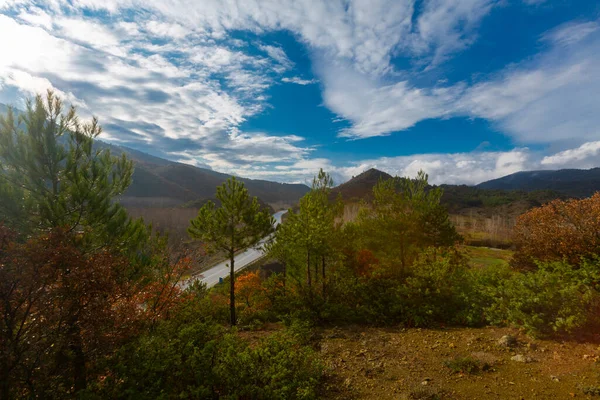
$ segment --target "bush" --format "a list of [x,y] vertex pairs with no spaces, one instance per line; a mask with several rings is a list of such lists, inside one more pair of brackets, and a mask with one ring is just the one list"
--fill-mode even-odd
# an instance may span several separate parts
[[315,352],[309,347],[303,346],[295,336],[285,332],[273,335],[263,340],[256,347],[250,347],[246,342],[240,341],[234,334],[227,335],[220,347],[220,356],[215,369],[221,388],[223,398],[230,399],[248,398],[257,399],[312,399],[317,398],[316,391],[322,372],[322,367],[316,356]]
[[569,333],[580,329],[588,325],[591,321],[592,310],[598,299],[597,285],[600,280],[600,270],[598,266],[598,261],[584,263],[577,269],[563,262],[547,263],[539,263],[537,271],[515,274],[510,278],[500,282],[498,286],[489,288],[496,300],[487,309],[489,321],[496,324],[509,324],[524,328],[532,334]]
[[320,361],[312,348],[306,346],[303,337],[294,329],[276,333],[252,345],[240,337],[235,330],[230,331],[210,321],[202,321],[194,311],[180,314],[177,319],[163,323],[153,332],[142,336],[132,343],[122,348],[106,365],[106,379],[93,385],[86,394],[88,398],[172,399],[181,398],[212,399],[216,398],[229,399],[247,398],[260,399],[316,399],[316,392],[322,372]]
[[452,251],[438,255],[434,254],[430,251],[423,254],[411,270],[411,275],[399,289],[400,294],[405,304],[404,320],[414,326],[429,326],[435,323],[455,323],[464,322],[466,314],[469,310],[467,299],[472,286],[470,280],[466,259],[456,252]]

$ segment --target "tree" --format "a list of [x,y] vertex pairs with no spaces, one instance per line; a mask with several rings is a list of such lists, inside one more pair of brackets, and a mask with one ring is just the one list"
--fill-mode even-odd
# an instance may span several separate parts
[[320,279],[323,293],[325,293],[326,281],[327,258],[331,258],[333,250],[333,243],[337,226],[336,222],[341,214],[343,205],[339,199],[333,203],[330,199],[330,194],[333,183],[332,177],[321,169],[319,173],[313,180],[311,191],[301,198],[298,213],[289,212],[287,221],[278,230],[270,247],[271,254],[279,259],[287,265],[291,262],[304,265],[304,271],[307,289],[312,293],[313,285]]
[[[73,107],[64,114],[62,101],[49,91],[45,98],[38,96],[27,104],[27,110],[17,117],[11,108],[5,116],[0,116],[0,310],[0,365],[1,399],[14,394],[18,397],[43,397],[73,394],[85,388],[90,367],[140,327],[165,317],[180,299],[177,284],[186,266],[185,259],[173,264],[166,250],[164,238],[150,235],[151,229],[140,220],[132,220],[114,197],[124,192],[131,181],[133,165],[125,156],[115,157],[93,142],[102,131],[96,119],[89,123],[80,123]],[[20,388],[16,395],[8,385],[12,382]],[[49,393],[38,392],[39,387],[52,387]]]
[[600,254],[600,192],[587,199],[555,200],[547,204],[529,211],[519,217],[513,231],[513,239],[516,249],[512,264],[521,269],[536,269],[536,261],[561,261],[565,260],[572,265],[579,265],[583,258],[591,258],[595,255]]
[[256,245],[260,239],[272,232],[274,220],[266,211],[262,211],[256,197],[250,198],[247,190],[242,182],[238,181],[235,177],[231,177],[221,186],[217,188],[216,198],[222,203],[217,209],[211,200],[200,209],[196,218],[191,220],[188,232],[192,238],[199,239],[207,243],[209,251],[221,250],[226,253],[230,263],[230,314],[231,326],[236,325],[235,302],[235,252]]
[[62,397],[84,391],[90,378],[90,372],[99,360],[108,355],[155,320],[163,318],[167,312],[177,306],[179,300],[177,283],[187,266],[185,260],[172,264],[167,262],[154,270],[161,272],[142,281],[124,280],[123,273],[129,269],[130,259],[105,249],[95,252],[83,251],[78,242],[82,238],[60,229],[29,239],[24,244],[16,240],[16,235],[4,227],[0,227],[0,307],[3,311],[0,316],[0,397],[6,399],[13,397]]
[[412,263],[420,250],[430,246],[437,247],[450,246],[456,243],[460,238],[449,218],[447,210],[440,204],[442,189],[428,187],[428,176],[421,170],[416,179],[398,178],[398,177],[380,181],[373,189],[374,199],[372,204],[362,208],[357,222],[359,226],[367,248],[380,255],[382,260],[386,259],[393,264],[399,264],[401,272]]
[[97,118],[88,123],[80,122],[73,106],[65,114],[63,103],[51,90],[44,99],[40,94],[32,101],[28,100],[26,111],[17,117],[11,108],[5,116],[0,116],[0,221],[21,233],[48,232],[51,228],[60,227],[70,232],[86,233],[86,239],[95,245],[113,245],[133,252],[147,239],[149,232],[141,220],[135,222],[129,218],[124,208],[112,199],[124,192],[131,182],[134,164],[123,155],[119,158],[111,155],[109,150],[94,145],[94,141],[102,131]]

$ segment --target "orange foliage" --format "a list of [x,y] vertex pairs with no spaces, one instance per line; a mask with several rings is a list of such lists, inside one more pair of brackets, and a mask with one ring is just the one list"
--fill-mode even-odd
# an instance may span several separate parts
[[257,306],[256,302],[261,302],[264,298],[263,294],[264,290],[260,277],[257,271],[249,272],[239,276],[236,280],[235,291],[237,297],[242,299],[247,307]]
[[565,201],[555,200],[541,207],[533,209],[518,218],[513,235],[513,239],[517,249],[513,260],[514,266],[527,269],[535,267],[534,260],[547,261],[559,261],[565,259],[573,265],[579,264],[582,257],[589,257],[600,253],[600,191],[589,198],[580,200],[574,199]]
[[363,250],[358,251],[356,255],[357,265],[356,273],[360,276],[367,276],[371,274],[379,263],[379,261],[370,250],[366,249],[361,249]]

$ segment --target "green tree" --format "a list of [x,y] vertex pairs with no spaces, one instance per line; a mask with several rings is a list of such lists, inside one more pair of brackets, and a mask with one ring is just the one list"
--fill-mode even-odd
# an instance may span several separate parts
[[402,271],[411,264],[420,250],[430,246],[436,247],[453,245],[460,238],[450,220],[447,212],[440,202],[443,193],[441,188],[428,188],[428,176],[421,170],[416,179],[394,178],[379,182],[373,189],[374,199],[372,205],[363,207],[359,215],[358,222],[364,239],[365,245],[393,264],[398,264]]
[[220,250],[226,253],[230,262],[230,319],[232,325],[236,325],[235,304],[235,272],[234,265],[236,252],[257,244],[259,240],[271,232],[274,220],[266,211],[262,211],[256,197],[250,198],[247,190],[242,182],[238,181],[235,177],[231,177],[221,186],[217,188],[216,198],[222,203],[217,209],[213,202],[209,202],[200,209],[196,218],[191,220],[188,232],[192,238],[200,239],[208,244],[208,249],[213,251]]
[[290,212],[287,221],[278,230],[270,249],[271,254],[279,259],[287,265],[294,263],[298,266],[303,265],[306,279],[306,285],[310,293],[320,279],[323,293],[325,293],[327,260],[332,258],[333,252],[333,245],[337,227],[336,222],[341,214],[343,205],[340,200],[331,201],[330,196],[333,183],[332,177],[321,169],[319,173],[313,180],[311,191],[300,200],[299,209],[297,213]]
[[65,114],[62,100],[49,90],[45,98],[39,95],[32,101],[28,100],[26,111],[18,116],[10,108],[6,116],[0,116],[0,219],[10,227],[22,233],[31,234],[60,227],[70,232],[86,233],[87,238],[102,246],[109,245],[118,246],[122,249],[136,250],[138,246],[145,242],[149,232],[141,220],[134,221],[129,218],[124,208],[112,200],[124,192],[131,182],[134,164],[125,157],[112,156],[109,150],[95,147],[94,141],[102,131],[95,117],[89,124],[80,122],[73,106]]

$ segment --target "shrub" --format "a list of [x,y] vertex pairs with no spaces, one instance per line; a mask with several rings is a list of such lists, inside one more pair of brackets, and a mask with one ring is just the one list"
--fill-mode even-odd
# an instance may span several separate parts
[[142,336],[132,343],[125,346],[106,363],[106,379],[96,383],[87,393],[89,398],[173,399],[178,398],[212,399],[216,398],[229,399],[247,398],[260,399],[282,398],[291,399],[310,399],[315,398],[322,371],[321,363],[312,348],[306,346],[303,337],[294,329],[279,332],[251,345],[233,330],[228,331],[221,326],[209,321],[203,321],[194,310],[180,313],[177,319],[161,323],[155,331]]
[[496,300],[487,308],[489,321],[496,324],[509,324],[524,328],[531,334],[569,333],[582,328],[591,322],[591,311],[598,298],[597,285],[600,280],[600,270],[598,266],[598,261],[584,263],[577,270],[570,265],[563,262],[547,263],[539,263],[536,271],[516,274],[507,280],[501,281],[497,287],[489,288]]
[[536,260],[546,262],[566,260],[573,265],[578,265],[582,257],[592,257],[600,252],[600,237],[597,233],[600,229],[600,192],[587,199],[555,200],[541,207],[533,209],[519,217],[513,233],[513,240],[517,248],[513,264],[517,267],[523,269],[531,269],[536,267]]
[[254,348],[232,335],[227,335],[220,347],[220,356],[215,370],[221,385],[222,397],[228,399],[250,398],[257,399],[316,399],[316,390],[322,374],[322,367],[316,356],[315,352],[308,346],[303,346],[295,336],[284,332],[275,334],[263,340]]
[[430,250],[422,255],[418,261],[411,269],[411,274],[406,281],[398,290],[405,304],[405,321],[415,326],[428,326],[434,323],[450,323],[463,322],[465,313],[468,309],[467,294],[471,288],[466,261],[459,253],[452,250],[439,255],[434,253]]

